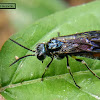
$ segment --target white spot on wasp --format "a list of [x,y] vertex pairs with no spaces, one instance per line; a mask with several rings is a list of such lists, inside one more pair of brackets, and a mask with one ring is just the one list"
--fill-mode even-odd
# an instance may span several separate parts
[[65,40],[63,37],[63,42]]
[[73,44],[74,47],[78,47],[78,44]]
[[86,42],[89,43],[89,41],[90,40],[86,39]]

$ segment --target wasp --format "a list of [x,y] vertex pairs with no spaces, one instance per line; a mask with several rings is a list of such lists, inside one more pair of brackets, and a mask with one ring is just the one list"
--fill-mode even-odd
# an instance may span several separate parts
[[46,43],[41,43],[37,44],[36,49],[34,50],[32,50],[20,44],[12,39],[10,39],[11,41],[24,48],[35,53],[36,54],[26,55],[24,56],[19,58],[10,65],[11,66],[17,62],[18,61],[26,57],[31,56],[37,56],[37,59],[43,62],[43,60],[47,57],[45,56],[49,56],[51,59],[51,60],[46,67],[41,79],[43,82],[43,78],[45,74],[45,73],[49,67],[52,62],[54,58],[61,59],[66,58],[67,65],[66,66],[69,71],[70,74],[75,84],[79,89],[80,87],[76,82],[71,71],[69,63],[69,56],[73,57],[76,61],[80,62],[85,65],[88,70],[96,77],[99,79],[100,79],[100,77],[98,76],[90,69],[85,61],[81,59],[79,59],[75,56],[89,57],[90,58],[96,59],[94,58],[99,59],[100,59],[100,31],[98,30],[96,31],[91,31],[79,33],[65,36],[60,36],[60,34],[58,34],[58,37],[55,37],[51,39]]

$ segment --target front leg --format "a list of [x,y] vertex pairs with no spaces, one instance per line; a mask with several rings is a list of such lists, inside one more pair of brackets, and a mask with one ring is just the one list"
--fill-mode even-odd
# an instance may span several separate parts
[[51,60],[46,67],[41,79],[42,82],[43,80],[43,76],[44,78],[45,73],[49,67],[53,60],[53,57],[51,57]]

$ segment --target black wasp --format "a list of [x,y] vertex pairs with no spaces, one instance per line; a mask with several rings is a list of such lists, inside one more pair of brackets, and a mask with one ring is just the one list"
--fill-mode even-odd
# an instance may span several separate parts
[[11,39],[10,40],[15,43],[24,48],[33,52],[35,52],[35,54],[27,55],[24,56],[20,58],[13,62],[10,66],[11,66],[17,62],[18,61],[26,57],[30,56],[34,56],[36,55],[39,60],[42,61],[47,57],[45,56],[49,56],[51,59],[51,60],[46,67],[44,72],[42,76],[42,81],[44,76],[44,75],[47,69],[48,69],[54,58],[55,56],[58,59],[64,59],[62,58],[66,57],[67,63],[67,69],[68,69],[71,76],[75,84],[79,89],[81,87],[78,85],[77,84],[70,69],[68,57],[69,56],[73,57],[76,61],[80,62],[86,66],[89,71],[99,79],[100,79],[100,77],[95,74],[88,66],[84,60],[78,59],[74,56],[80,56],[94,58],[100,59],[100,32],[99,30],[97,31],[91,31],[79,33],[71,35],[63,36],[59,36],[59,35],[58,33],[58,37],[55,37],[51,39],[46,43],[39,43],[37,46],[35,51],[32,50],[26,47]]

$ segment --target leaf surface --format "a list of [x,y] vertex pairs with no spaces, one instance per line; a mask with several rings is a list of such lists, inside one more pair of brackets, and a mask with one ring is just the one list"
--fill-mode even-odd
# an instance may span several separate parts
[[[49,63],[50,59],[49,57],[46,57],[43,64],[35,57],[28,57],[18,62],[11,67],[8,66],[11,64],[14,60],[15,62],[15,56],[21,57],[28,54],[32,54],[32,52],[28,51],[17,45],[9,40],[4,44],[1,51],[0,52],[0,70],[1,76],[0,74],[1,79],[0,82],[1,86],[0,90],[2,95],[8,100],[61,100],[95,100],[100,99],[100,80],[98,79],[89,72],[85,67],[85,66],[78,62],[77,62],[72,58],[69,59],[71,70],[78,85],[82,87],[79,90],[75,85],[73,81],[66,68],[66,59],[60,60],[55,59],[50,66],[50,67],[47,71],[43,82],[41,82],[41,77],[47,64]],[[50,38],[55,37],[57,36],[57,32],[61,32],[60,33],[61,36],[71,34],[73,34],[77,32],[82,32],[95,30],[99,30],[100,28],[100,1],[96,1],[85,5],[74,7],[71,8],[64,11],[59,12],[44,18],[36,22],[32,25],[26,29],[20,32],[15,34],[11,37],[12,39],[29,48],[34,50],[36,46],[37,43],[46,42],[50,40]],[[81,57],[77,57],[83,59],[84,59],[92,70],[99,76],[100,76],[100,62],[99,60]]]

